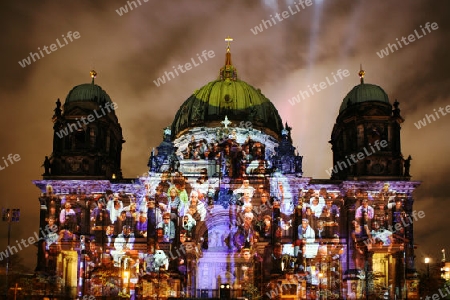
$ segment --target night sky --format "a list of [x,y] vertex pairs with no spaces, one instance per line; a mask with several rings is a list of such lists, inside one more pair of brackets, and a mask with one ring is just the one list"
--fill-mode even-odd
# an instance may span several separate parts
[[[104,1],[81,0],[49,1],[19,1],[2,1],[0,12],[1,36],[0,125],[1,157],[18,153],[20,160],[0,171],[1,206],[22,209],[21,222],[12,226],[12,241],[33,236],[39,225],[39,191],[31,182],[42,178],[44,156],[51,156],[53,132],[51,119],[57,98],[63,102],[69,91],[76,85],[90,82],[89,72],[93,67],[98,73],[97,82],[118,106],[116,111],[126,142],[123,146],[122,169],[124,177],[131,178],[145,173],[150,150],[161,142],[163,128],[170,124],[181,104],[197,89],[216,78],[224,62],[226,44],[223,39],[229,35],[234,38],[231,47],[233,65],[237,68],[239,78],[260,89],[276,106],[283,120],[293,127],[292,134],[294,145],[304,157],[304,177],[329,178],[325,170],[332,167],[331,147],[328,141],[343,98],[359,82],[358,73],[361,62],[366,73],[365,82],[380,85],[387,93],[392,104],[398,98],[404,122],[402,126],[402,152],[405,158],[412,155],[411,180],[423,182],[415,193],[414,210],[424,210],[426,217],[415,222],[416,266],[421,269],[425,255],[439,260],[442,248],[450,250],[448,231],[450,208],[446,202],[450,173],[448,130],[450,123],[450,116],[442,116],[419,130],[414,124],[435,110],[450,105],[449,13],[450,1],[426,1],[312,1],[312,6],[296,7],[293,1],[193,0],[174,1],[140,0],[141,5],[120,16],[116,11],[128,3],[124,0]],[[152,82],[174,66],[188,63],[204,50],[213,50],[215,56],[158,87]],[[349,71],[349,75],[293,106],[287,101],[311,86],[324,81],[339,69]],[[421,37],[410,43],[382,58],[376,53],[416,31]],[[18,62],[54,43],[57,38],[62,45],[23,68]],[[31,247],[19,253],[32,271],[35,266],[36,248]],[[273,17],[272,25],[255,35],[250,29]],[[7,249],[5,222],[0,230],[0,251]],[[421,28],[428,22],[436,22],[438,27],[425,35]],[[63,37],[70,31],[79,33],[79,38],[65,44]],[[279,21],[274,14],[284,12],[286,18]],[[5,166],[2,158],[0,166]]]

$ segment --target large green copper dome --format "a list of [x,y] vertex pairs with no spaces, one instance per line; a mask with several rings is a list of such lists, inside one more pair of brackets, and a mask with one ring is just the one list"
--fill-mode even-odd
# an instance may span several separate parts
[[196,91],[183,103],[178,111],[172,124],[172,131],[173,137],[178,137],[191,127],[222,127],[221,122],[227,117],[233,123],[229,126],[239,126],[241,121],[247,122],[248,121],[252,122],[252,127],[263,131],[278,139],[283,128],[281,119],[275,106],[261,92],[245,82],[238,79],[236,70],[231,64],[231,55],[228,49],[227,53],[225,66],[221,69],[220,78],[207,84]]
[[354,87],[346,96],[343,100],[340,108],[339,113],[345,110],[349,104],[354,104],[359,103],[376,101],[379,102],[383,102],[389,104],[388,96],[384,90],[379,86],[371,84],[363,83],[362,83]]
[[99,86],[93,83],[85,83],[87,84],[82,84],[74,87],[67,95],[65,103],[66,105],[72,102],[86,101],[91,102],[95,102],[98,104],[103,104],[107,102],[112,102],[108,94]]

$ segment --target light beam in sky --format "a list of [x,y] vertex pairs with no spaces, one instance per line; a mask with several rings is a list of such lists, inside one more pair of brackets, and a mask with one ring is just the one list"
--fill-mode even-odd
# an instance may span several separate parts
[[360,29],[358,24],[362,23],[361,22],[361,18],[363,15],[363,6],[361,2],[357,2],[355,5],[345,29],[347,38],[343,41],[343,47],[341,47],[340,55],[339,60],[347,60],[349,56],[349,52],[352,48],[355,40],[357,36],[357,33]]
[[262,4],[267,8],[271,10],[277,10],[278,8],[277,0],[262,0]]
[[311,72],[311,68],[315,65],[317,40],[319,33],[321,23],[321,19],[323,7],[322,1],[314,1],[313,4],[313,15],[310,33],[309,57],[308,62],[308,69],[309,73]]

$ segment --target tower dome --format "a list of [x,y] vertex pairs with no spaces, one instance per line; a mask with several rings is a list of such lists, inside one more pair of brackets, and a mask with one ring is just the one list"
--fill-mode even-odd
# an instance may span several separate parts
[[277,139],[279,139],[283,127],[281,118],[277,110],[270,100],[263,95],[260,90],[237,78],[237,71],[231,63],[231,55],[229,47],[227,49],[225,66],[221,68],[219,79],[210,82],[193,93],[181,106],[176,115],[171,127],[172,136],[176,138],[183,134],[188,129],[194,127],[219,127],[226,115],[230,121],[236,125],[243,121],[245,122],[250,121],[253,127],[261,130]]
[[384,90],[379,86],[373,84],[361,83],[353,88],[346,96],[343,100],[340,108],[339,113],[345,110],[349,104],[352,105],[352,104],[375,101],[382,102],[389,104],[388,96]]
[[67,95],[65,103],[67,104],[72,102],[85,101],[90,101],[95,102],[98,104],[102,104],[108,102],[112,102],[108,94],[99,86],[95,84],[91,83],[85,83],[87,84],[82,84],[74,87]]
[[360,79],[361,79],[361,83],[353,88],[345,97],[343,100],[339,110],[339,113],[343,112],[348,106],[359,103],[370,102],[380,102],[390,104],[388,96],[386,92],[379,86],[371,84],[364,83],[364,78],[365,72],[361,69],[359,73]]
[[108,102],[112,102],[108,94],[99,86],[94,83],[94,79],[95,79],[97,75],[96,71],[92,70],[90,74],[92,81],[91,83],[87,83],[75,86],[68,94],[65,101],[65,105],[75,102],[92,102],[99,105],[104,104]]

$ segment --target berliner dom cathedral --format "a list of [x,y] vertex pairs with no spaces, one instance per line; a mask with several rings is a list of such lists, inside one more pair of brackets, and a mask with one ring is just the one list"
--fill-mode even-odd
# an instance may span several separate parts
[[126,144],[112,98],[95,82],[96,72],[91,72],[92,82],[73,87],[63,102],[57,99],[53,116],[53,147],[51,156],[45,158],[43,179],[33,182],[40,190],[40,228],[51,228],[50,234],[41,231],[36,270],[44,276],[57,278],[51,289],[63,299],[93,299],[85,296],[101,299],[167,299],[190,298],[254,299],[376,299],[380,297],[418,299],[414,260],[413,222],[417,219],[412,192],[421,183],[411,180],[409,156],[406,160],[401,152],[400,131],[403,122],[398,101],[392,102],[381,87],[364,82],[364,71],[360,72],[360,82],[343,98],[330,139],[334,167],[330,171],[330,179],[313,179],[302,170],[303,157],[293,145],[292,129],[263,92],[242,80],[233,62],[228,38],[224,64],[210,81],[183,101],[171,124],[151,124],[161,128],[162,140],[158,147],[148,150],[148,172],[139,178],[124,178],[121,171],[121,153]]

